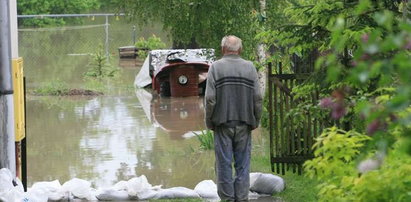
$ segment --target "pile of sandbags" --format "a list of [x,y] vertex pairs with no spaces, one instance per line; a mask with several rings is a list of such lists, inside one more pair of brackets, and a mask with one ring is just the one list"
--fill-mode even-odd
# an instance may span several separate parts
[[[14,179],[11,172],[4,168],[0,170],[0,201],[23,201],[28,202],[32,201],[41,202],[78,199],[92,201],[114,201],[137,200],[160,199],[191,198],[203,198],[209,201],[219,201],[220,199],[217,193],[217,185],[211,180],[206,180],[202,181],[195,186],[194,190],[183,187],[175,187],[164,189],[160,185],[156,186],[152,186],[144,175],[133,178],[127,181],[120,181],[111,187],[105,188],[95,189],[91,187],[91,183],[85,180],[75,178],[68,181],[61,185],[58,180],[46,182],[40,182],[34,183],[32,187],[25,193],[21,182],[17,179]],[[271,174],[257,173],[250,173],[250,198],[257,198],[261,196],[270,196],[275,193],[282,192],[285,188],[285,184],[282,178]]]
[[0,170],[0,201],[32,201],[47,202],[47,197],[46,193],[41,191],[42,190],[36,190],[25,192],[22,184],[20,180],[14,178],[12,173],[8,169],[4,168],[3,168],[1,169]]

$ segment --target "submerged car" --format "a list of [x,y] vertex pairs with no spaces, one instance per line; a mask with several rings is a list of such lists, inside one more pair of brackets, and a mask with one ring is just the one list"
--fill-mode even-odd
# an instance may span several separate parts
[[214,60],[214,49],[173,49],[171,50],[154,50],[150,51],[139,73],[136,77],[135,82],[136,87],[144,87],[151,86],[155,92],[162,96],[181,97],[204,95],[206,80],[209,67]]

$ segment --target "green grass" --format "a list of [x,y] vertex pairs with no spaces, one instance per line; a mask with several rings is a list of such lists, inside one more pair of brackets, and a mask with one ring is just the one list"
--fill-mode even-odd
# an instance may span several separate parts
[[34,94],[37,95],[52,95],[57,96],[64,95],[68,93],[70,89],[68,88],[67,84],[59,80],[55,80],[48,82],[44,83],[38,88],[34,90]]
[[[298,175],[298,173],[293,173],[291,169],[285,173],[285,175],[278,174],[271,171],[269,145],[269,140],[268,133],[265,129],[261,129],[261,133],[253,134],[252,146],[251,167],[251,172],[256,172],[271,173],[277,175],[281,177],[285,180],[286,185],[286,189],[282,192],[273,195],[273,197],[278,197],[287,202],[298,202],[303,201],[305,202],[318,201],[317,196],[318,191],[317,186],[319,182],[304,176],[304,172],[302,175]],[[209,130],[203,132],[200,134],[196,134],[199,141],[202,149],[206,148],[213,149],[209,147],[213,146],[213,132]],[[154,200],[157,201],[168,201],[172,202],[177,201],[203,201],[200,199],[175,199],[171,200]]]
[[200,148],[206,150],[210,150],[214,149],[214,135],[213,131],[206,129],[208,130],[205,130],[201,131],[201,134],[193,133],[195,134],[197,138],[200,143]]
[[201,199],[197,199],[183,198],[185,199],[179,198],[181,199],[158,199],[148,200],[151,202],[177,202],[181,201],[188,202],[202,202],[205,200]]
[[268,132],[265,130],[263,130],[260,135],[253,136],[253,145],[251,161],[251,172],[256,172],[271,173],[277,175],[281,177],[285,180],[286,186],[285,191],[272,195],[275,197],[279,197],[283,200],[287,202],[296,202],[303,201],[305,202],[318,201],[317,196],[318,191],[317,186],[319,182],[304,176],[304,172],[302,175],[298,175],[298,173],[293,173],[291,169],[283,175],[271,172],[270,157],[268,136]]
[[305,202],[318,201],[317,195],[318,193],[317,184],[318,186],[319,182],[315,180],[313,180],[303,175],[299,175],[290,171],[289,171],[284,175],[278,175],[282,177],[283,177],[286,183],[286,187],[285,191],[282,192],[275,195],[281,198],[286,201],[291,202],[296,202],[303,201]]

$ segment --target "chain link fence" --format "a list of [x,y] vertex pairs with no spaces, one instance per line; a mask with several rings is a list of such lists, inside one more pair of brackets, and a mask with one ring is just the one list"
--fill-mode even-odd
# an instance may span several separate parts
[[[56,79],[71,83],[81,82],[83,73],[87,70],[87,66],[91,62],[93,53],[101,52],[107,55],[112,65],[119,65],[118,47],[134,45],[135,41],[140,37],[147,38],[154,34],[158,36],[168,44],[168,36],[163,32],[160,25],[153,25],[141,28],[136,24],[126,19],[127,17],[110,14],[83,14],[79,16],[73,15],[64,15],[58,17],[71,19],[63,26],[37,28],[19,27],[19,55],[24,58],[25,75],[28,79],[28,84],[37,83]],[[48,16],[19,16],[19,25],[24,24],[24,20],[28,20],[45,18]]]

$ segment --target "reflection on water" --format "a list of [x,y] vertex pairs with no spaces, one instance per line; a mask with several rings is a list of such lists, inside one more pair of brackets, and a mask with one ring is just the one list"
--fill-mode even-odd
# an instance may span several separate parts
[[205,129],[204,118],[204,112],[203,97],[177,97],[173,98],[169,97],[153,97],[150,92],[143,89],[137,89],[136,94],[145,112],[147,117],[153,124],[153,125],[161,128],[174,138],[191,137],[190,133],[193,131],[199,131]]
[[[142,106],[136,97],[123,97],[69,98],[59,97],[35,97],[28,100],[27,117],[28,133],[28,159],[29,185],[37,181],[58,179],[63,182],[74,177],[86,179],[92,182],[98,187],[109,186],[120,180],[126,180],[132,177],[144,174],[152,184],[162,184],[166,186],[185,186],[193,188],[201,180],[214,178],[214,156],[212,152],[194,152],[198,146],[196,138],[182,139],[182,134],[193,129],[202,129],[203,125],[198,124],[203,115],[202,111],[201,98],[194,97],[183,100],[152,101],[152,106],[162,105],[157,109],[151,109],[153,121],[157,121],[159,127],[154,126],[146,115]],[[177,115],[183,114],[182,123],[178,122],[176,117],[170,115],[177,110]],[[191,121],[186,123],[185,115]],[[168,121],[174,125],[167,125]]]

